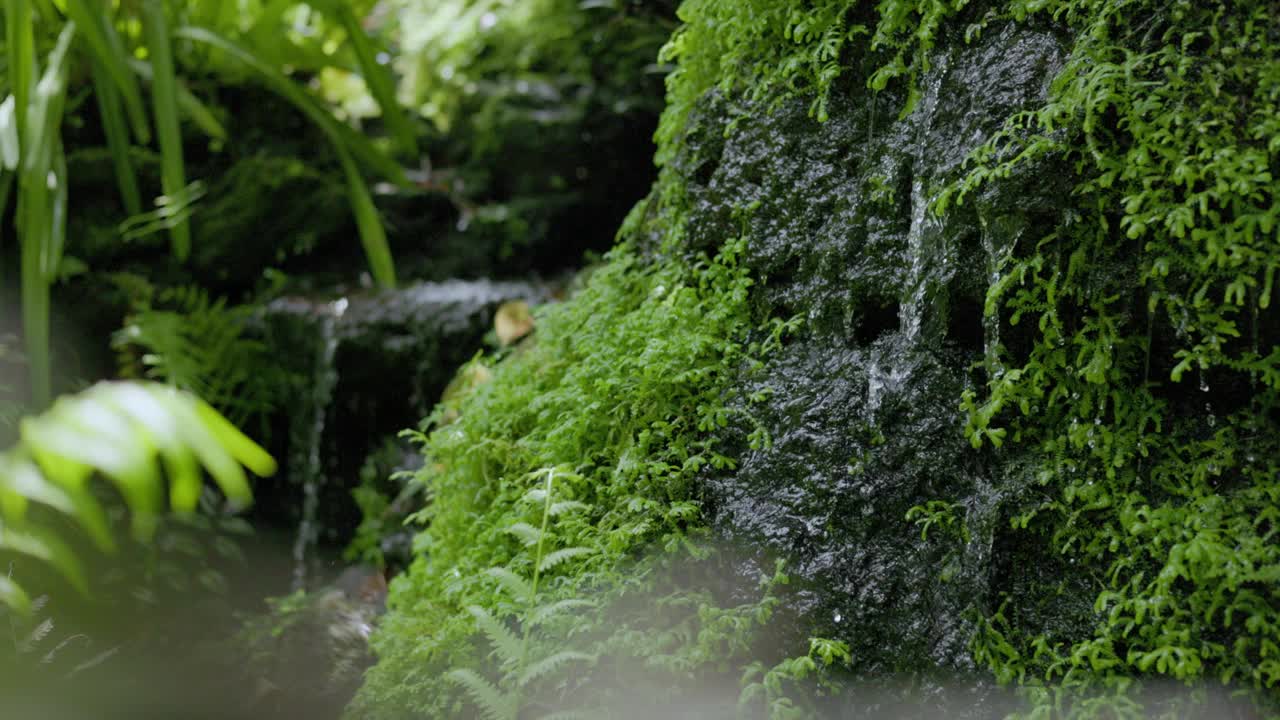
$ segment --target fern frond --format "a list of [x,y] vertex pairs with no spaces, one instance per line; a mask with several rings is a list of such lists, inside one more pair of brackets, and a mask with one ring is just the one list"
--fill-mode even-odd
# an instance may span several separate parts
[[571,512],[583,512],[591,508],[590,506],[582,502],[569,500],[570,501],[561,501],[553,503],[550,507],[549,512],[551,516],[556,517]]
[[37,645],[43,641],[52,631],[54,627],[54,621],[50,618],[46,618],[29,632],[25,638],[18,645],[18,650],[22,653],[28,653]]
[[496,579],[502,587],[508,591],[514,598],[526,603],[533,602],[533,588],[529,582],[507,568],[496,567],[487,570],[486,574]]
[[595,604],[590,601],[577,598],[569,598],[535,608],[530,611],[527,621],[531,626],[537,626],[566,611],[577,609],[594,608]]
[[510,666],[519,662],[522,652],[522,644],[520,639],[503,623],[491,615],[484,608],[477,606],[471,606],[467,609],[475,618],[478,626],[481,631],[490,641],[494,648],[494,652],[503,666]]
[[272,378],[263,376],[261,368],[266,367],[266,345],[244,334],[254,309],[251,305],[230,307],[224,298],[212,299],[206,289],[193,286],[181,286],[160,292],[156,301],[169,309],[144,304],[126,319],[125,326],[115,334],[111,344],[121,352],[121,373],[130,376],[144,376],[194,393],[227,415],[238,426],[252,416],[272,409]]
[[596,553],[595,549],[584,547],[571,547],[558,550],[548,554],[543,558],[539,566],[540,571],[546,572],[571,559]]
[[540,679],[554,673],[568,664],[574,662],[595,663],[596,656],[576,651],[561,651],[528,665],[519,676],[517,684],[521,687],[526,687]]
[[522,541],[524,545],[529,546],[536,544],[543,535],[542,531],[524,522],[517,522],[506,529],[506,532],[514,535]]
[[505,694],[496,686],[470,669],[455,669],[446,674],[448,678],[463,687],[476,705],[480,708],[482,716],[487,720],[515,720],[517,713],[516,699]]

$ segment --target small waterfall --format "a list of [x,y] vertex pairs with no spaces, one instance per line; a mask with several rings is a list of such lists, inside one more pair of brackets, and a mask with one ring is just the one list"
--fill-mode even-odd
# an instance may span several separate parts
[[[1002,267],[1011,252],[1021,229],[1012,227],[1010,222],[1002,218],[991,220],[979,210],[978,216],[981,242],[987,261],[987,280],[989,290],[999,281]],[[998,306],[988,311],[984,306],[983,319],[984,351],[984,362],[989,378],[998,378],[1005,372],[999,356],[1000,340],[1000,318]]]
[[349,302],[344,298],[323,306],[317,314],[318,336],[310,393],[306,397],[303,417],[310,417],[309,422],[301,423],[291,431],[290,470],[294,475],[292,480],[302,485],[303,497],[300,522],[293,548],[294,566],[292,588],[296,590],[306,590],[308,577],[308,552],[318,541],[320,529],[318,517],[320,491],[325,481],[321,449],[327,413],[338,378],[334,360],[338,342],[337,325]]
[[942,284],[940,275],[946,268],[949,252],[941,220],[930,211],[934,198],[926,190],[927,169],[931,159],[927,155],[928,142],[943,80],[946,74],[947,59],[944,55],[938,62],[936,71],[929,75],[923,97],[915,111],[918,118],[916,129],[916,150],[911,195],[911,220],[906,240],[907,273],[903,287],[899,313],[900,333],[897,342],[872,346],[868,360],[867,412],[873,417],[879,408],[886,392],[897,391],[912,373],[914,361],[911,356],[936,335],[941,307],[930,307],[934,295]]

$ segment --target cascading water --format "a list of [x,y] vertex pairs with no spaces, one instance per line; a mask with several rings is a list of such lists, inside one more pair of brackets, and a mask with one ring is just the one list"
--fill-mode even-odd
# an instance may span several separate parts
[[869,356],[867,410],[872,417],[879,408],[885,391],[897,391],[910,376],[912,370],[911,357],[933,333],[926,333],[926,317],[932,297],[942,283],[939,275],[948,261],[948,249],[940,221],[930,210],[934,199],[926,190],[925,177],[930,158],[926,157],[926,149],[947,64],[945,55],[939,60],[937,72],[932,74],[916,112],[919,119],[916,128],[916,149],[915,168],[911,192],[911,221],[906,240],[906,258],[908,270],[900,303],[899,322],[899,341],[886,346],[873,345]]
[[[1011,222],[1004,218],[988,218],[986,214],[980,211],[978,215],[981,244],[987,261],[986,276],[988,288],[994,287],[1000,278],[1001,269],[1011,252],[1021,229],[1013,226]],[[1003,374],[1004,368],[999,356],[1000,336],[1000,317],[997,308],[984,308],[983,319],[984,362],[989,378],[998,378]]]
[[320,490],[326,479],[321,454],[321,446],[327,414],[338,377],[334,359],[338,343],[337,325],[349,302],[344,297],[325,306],[317,313],[318,339],[310,391],[305,401],[308,421],[297,425],[291,438],[291,456],[290,468],[296,482],[302,486],[303,496],[300,521],[293,548],[294,565],[292,587],[295,591],[307,589],[309,550],[317,543],[320,529],[318,519]]

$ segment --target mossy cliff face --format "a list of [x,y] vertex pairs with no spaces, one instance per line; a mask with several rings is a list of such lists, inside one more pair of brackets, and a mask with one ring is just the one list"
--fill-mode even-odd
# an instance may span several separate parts
[[[429,437],[421,482],[432,492],[415,566],[392,586],[391,611],[374,644],[381,658],[351,712],[357,717],[456,714],[472,708],[449,669],[482,669],[509,701],[531,710],[637,707],[617,683],[664,687],[638,704],[713,713],[680,691],[744,673],[746,710],[785,716],[850,679],[907,681],[925,707],[944,701],[938,682],[1014,685],[1027,708],[1073,716],[1187,712],[1225,685],[1266,704],[1280,679],[1280,546],[1276,546],[1278,330],[1270,296],[1280,255],[1275,178],[1280,171],[1280,61],[1268,4],[1111,3],[1100,0],[858,3],[689,0],[663,57],[676,63],[659,138],[660,181],[623,227],[623,242],[573,299],[540,317],[534,347],[498,362],[493,379],[458,404],[461,419]],[[538,505],[527,492],[546,479],[576,509],[544,527],[543,540],[581,551],[550,569],[537,603],[590,599],[591,608],[541,630],[499,577],[542,565],[515,525],[536,525]],[[580,651],[566,672],[519,682],[525,658],[485,665],[499,633],[475,609],[524,633],[525,645]],[[786,560],[791,585],[753,590],[776,558]],[[836,707],[879,702],[874,694],[837,697]],[[1197,693],[1161,694],[1165,681],[1195,685]],[[984,690],[965,701],[990,714],[993,701]]]

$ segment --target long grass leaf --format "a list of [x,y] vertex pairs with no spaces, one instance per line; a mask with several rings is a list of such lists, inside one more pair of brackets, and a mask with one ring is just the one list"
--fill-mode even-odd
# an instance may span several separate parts
[[395,287],[394,264],[381,221],[378,216],[372,198],[355,162],[353,149],[367,146],[366,157],[378,157],[381,165],[389,163],[400,177],[404,176],[403,169],[370,146],[360,138],[344,124],[339,122],[307,93],[276,69],[233,42],[207,29],[188,27],[177,30],[176,36],[212,45],[256,70],[267,82],[270,87],[295,105],[324,131],[329,138],[341,163],[348,182],[348,195],[371,271],[376,282],[383,287]]
[[29,615],[31,607],[31,601],[26,592],[14,581],[7,576],[0,574],[0,602],[22,615]]
[[[229,137],[225,128],[208,106],[189,90],[179,78],[176,85],[178,110],[210,138],[226,141]],[[153,74],[151,66],[145,62],[138,60],[131,60],[130,65],[134,72],[147,83],[152,83]]]
[[20,146],[17,119],[18,114],[15,110],[15,99],[13,95],[9,95],[0,105],[0,170],[15,171],[18,167],[20,155]]
[[25,110],[29,107],[31,91],[39,72],[35,46],[32,9],[29,0],[4,0],[8,78],[17,111],[16,120],[19,138],[25,138]]
[[129,156],[130,142],[117,88],[99,65],[95,64],[92,73],[95,94],[108,146],[112,159],[118,189],[126,213],[131,216],[142,213],[141,198],[135,171]]
[[393,80],[386,67],[378,63],[376,53],[360,22],[346,1],[331,1],[322,4],[323,11],[336,16],[346,32],[361,69],[366,84],[381,110],[383,120],[400,150],[413,158],[418,154],[415,129],[397,99]]
[[66,14],[78,24],[94,59],[95,73],[101,71],[111,79],[122,96],[136,139],[144,144],[150,141],[150,133],[140,90],[135,79],[127,66],[128,56],[105,9],[95,9],[96,2],[92,4],[86,0],[66,0]]
[[[182,141],[178,117],[176,79],[167,18],[162,0],[143,0],[144,25],[153,73],[152,82],[152,99],[156,128],[161,154],[161,179],[163,192],[170,197],[181,192],[186,186]],[[190,225],[184,220],[169,228],[173,253],[179,262],[184,262],[190,254]]]
[[37,85],[25,114],[22,169],[19,179],[19,219],[23,328],[29,364],[31,401],[35,409],[44,409],[51,399],[51,363],[49,351],[49,284],[56,265],[60,242],[55,236],[54,211],[58,181],[54,165],[55,152],[60,145],[61,116],[66,86],[66,57],[76,30],[75,22],[67,22],[50,54],[48,67]]
[[188,26],[176,30],[173,36],[210,45],[243,63],[258,73],[272,89],[293,104],[326,133],[335,146],[343,145],[362,164],[390,182],[401,187],[411,187],[412,183],[408,178],[403,167],[393,159],[377,149],[368,139],[335,118],[310,94],[273,66],[240,45],[206,28]]
[[386,236],[385,231],[367,187],[354,161],[345,149],[339,146],[338,153],[347,181],[348,195],[357,224],[358,232],[374,279],[381,287],[392,288],[396,285],[394,262]]

